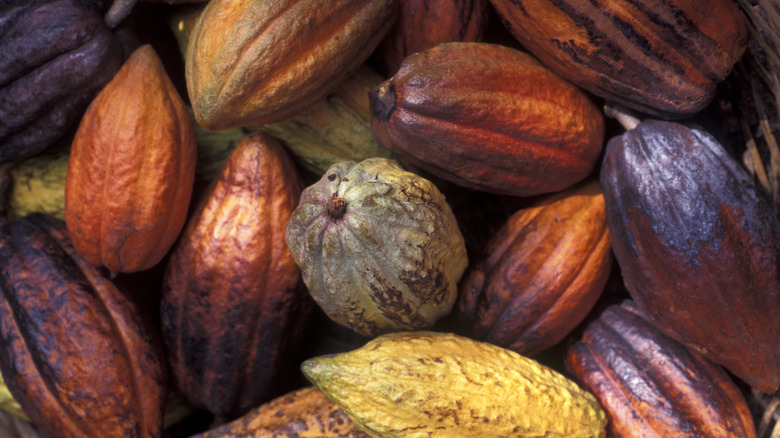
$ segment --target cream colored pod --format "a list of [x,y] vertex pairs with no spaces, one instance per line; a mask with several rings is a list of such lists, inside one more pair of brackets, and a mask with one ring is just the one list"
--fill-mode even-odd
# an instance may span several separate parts
[[286,242],[302,272],[303,279],[314,299],[331,319],[363,335],[373,336],[387,332],[428,328],[451,310],[457,295],[456,285],[467,265],[465,244],[454,215],[441,192],[429,181],[413,173],[405,171],[393,160],[382,158],[370,158],[359,163],[343,162],[332,165],[317,183],[305,189],[287,227]]

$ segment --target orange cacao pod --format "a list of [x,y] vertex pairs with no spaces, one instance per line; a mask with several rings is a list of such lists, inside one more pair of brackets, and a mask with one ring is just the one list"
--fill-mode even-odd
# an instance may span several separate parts
[[372,92],[372,131],[381,144],[412,165],[459,185],[479,190],[515,196],[525,196],[562,190],[585,178],[596,166],[602,147],[604,130],[602,114],[586,95],[545,68],[529,55],[504,46],[482,43],[446,43],[408,57],[395,75]]
[[150,268],[159,262],[179,235],[185,221],[193,186],[197,150],[192,122],[182,101],[152,47],[146,44],[135,51],[112,80],[93,101],[82,120],[73,142],[67,172],[65,194],[65,219],[75,248],[87,261],[97,266],[103,265],[113,272],[132,272]]
[[597,397],[607,413],[610,437],[751,438],[756,436],[755,427],[747,404],[739,389],[723,370],[665,335],[649,322],[633,301],[625,301],[619,305],[610,306],[588,325],[581,339],[571,346],[566,357],[566,367]]
[[152,332],[139,313],[139,309],[115,287],[113,283],[77,254],[70,243],[64,223],[45,215],[36,213],[0,226],[0,346],[3,352],[0,367],[6,384],[29,418],[53,437],[160,437],[167,390],[165,366],[159,346],[152,342]]
[[272,436],[276,438],[368,438],[337,405],[328,399],[320,390],[313,386],[309,386],[278,397],[251,411],[230,423],[198,435],[192,438],[235,438],[251,436]]
[[669,116],[684,116],[702,109],[714,97],[716,84],[725,79],[747,46],[747,29],[737,4],[728,0],[711,0],[705,4],[692,0],[673,0],[649,2],[635,2],[627,0],[603,0],[586,2],[575,0],[491,0],[494,8],[515,37],[550,69],[575,84],[599,96],[648,113]]
[[592,181],[549,198],[532,207],[521,210],[511,216],[485,247],[483,258],[470,268],[460,285],[458,316],[473,336],[526,355],[532,355],[559,342],[583,320],[601,294],[610,271],[612,258],[604,201],[598,182]]
[[315,0],[263,0],[251,1],[215,0],[209,2],[193,28],[187,50],[185,71],[189,95],[198,123],[213,130],[281,121],[313,104],[330,93],[368,58],[392,24],[396,13],[395,0],[334,0],[326,2]]
[[393,75],[407,56],[433,47],[441,43],[461,41],[479,41],[486,27],[490,10],[489,2],[482,0],[398,0],[399,15],[395,23],[377,49],[377,58],[381,67],[380,72],[388,77]]
[[285,244],[285,227],[299,199],[301,188],[299,177],[281,145],[268,135],[258,132],[245,137],[231,154],[191,218],[167,265],[164,279],[161,311],[163,335],[174,380],[191,404],[225,417],[235,417],[285,391],[281,390],[290,371],[296,368],[289,361],[301,335],[310,301],[300,279],[300,272]]

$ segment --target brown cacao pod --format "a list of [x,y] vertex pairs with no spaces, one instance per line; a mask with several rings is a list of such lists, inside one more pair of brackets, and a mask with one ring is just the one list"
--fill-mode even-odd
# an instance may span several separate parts
[[313,385],[289,393],[274,399],[251,411],[230,423],[194,436],[192,438],[236,438],[252,436],[260,437],[267,436],[277,438],[367,438],[370,436],[360,430],[341,409]]
[[604,127],[602,114],[586,95],[545,68],[529,55],[504,46],[484,43],[446,43],[408,57],[396,74],[372,93],[372,131],[382,145],[399,155],[405,161],[432,174],[462,186],[484,191],[517,196],[523,196],[560,191],[585,178],[595,167],[603,146]]
[[9,389],[28,417],[53,437],[160,437],[167,389],[164,363],[159,345],[153,342],[152,332],[134,304],[94,267],[77,255],[69,241],[64,223],[42,214],[35,214],[0,225],[0,318],[0,368]]
[[300,280],[300,272],[285,244],[284,229],[297,204],[301,189],[299,177],[282,147],[268,135],[255,133],[244,138],[229,157],[220,173],[205,193],[202,201],[190,220],[167,265],[164,279],[161,311],[163,335],[174,380],[190,403],[224,417],[233,418],[284,392],[289,371],[296,368],[289,362],[300,338],[311,302]]
[[135,51],[112,80],[93,101],[82,120],[73,142],[67,171],[65,195],[65,218],[75,248],[88,261],[97,266],[103,265],[113,272],[132,272],[147,269],[158,263],[170,248],[184,225],[192,191],[197,150],[193,127],[185,105],[171,82],[153,48],[147,44]]
[[613,249],[630,294],[650,320],[666,334],[726,368],[755,388],[771,393],[780,387],[780,275],[780,221],[774,216],[770,205],[744,171],[711,135],[676,123],[650,120],[609,141],[601,173],[601,183],[604,190],[609,228],[613,238]]
[[39,152],[53,144],[77,123],[86,107],[99,91],[114,75],[122,62],[122,51],[119,42],[106,26],[98,9],[87,7],[84,2],[76,0],[36,0],[20,2],[3,2],[0,6],[0,66],[0,162],[16,160]]
[[608,307],[593,321],[589,323],[581,339],[570,347],[566,359],[567,369],[593,393],[607,412],[610,437],[751,438],[756,436],[755,427],[747,404],[741,392],[726,372],[662,333],[648,321],[632,301],[625,301],[621,304]]
[[398,17],[374,55],[378,62],[380,72],[387,77],[392,76],[400,66],[403,60],[410,55],[433,47],[441,43],[461,41],[479,41],[484,33],[489,17],[490,5],[487,0],[398,0]]
[[610,271],[612,257],[603,196],[597,181],[592,181],[551,197],[530,208],[523,209],[512,215],[487,244],[482,259],[468,269],[461,284],[457,315],[472,336],[526,355],[532,355],[559,342],[584,319],[603,291]]
[[332,320],[366,336],[392,331],[428,328],[451,311],[457,295],[457,285],[468,263],[464,241],[455,218],[443,195],[433,183],[400,167],[395,161],[383,158],[370,158],[359,163],[345,162],[334,164],[317,183],[305,189],[286,229],[286,240],[311,295]]
[[187,52],[185,70],[189,94],[198,122],[208,128],[215,130],[248,125],[260,125],[282,120],[308,107],[331,92],[350,74],[368,58],[392,24],[396,13],[395,0],[338,0],[323,2],[316,0],[262,0],[247,2],[227,0],[210,1],[193,27]]
[[668,117],[689,115],[703,108],[714,97],[716,84],[724,80],[747,47],[747,29],[736,3],[728,0],[713,0],[705,4],[692,0],[679,0],[648,2],[635,2],[627,0],[602,0],[586,2],[574,0],[490,0],[498,14],[517,39],[549,68],[573,83],[594,94],[644,112]]

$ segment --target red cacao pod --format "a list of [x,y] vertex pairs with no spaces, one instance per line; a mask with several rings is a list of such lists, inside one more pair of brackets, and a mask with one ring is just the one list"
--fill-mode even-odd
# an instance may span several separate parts
[[588,325],[581,339],[570,347],[566,359],[566,366],[585,387],[596,395],[607,413],[609,433],[611,437],[749,438],[757,436],[748,406],[741,392],[726,372],[667,336],[650,323],[631,300],[619,304],[610,306]]
[[190,220],[168,263],[164,279],[161,312],[164,339],[173,376],[177,385],[192,404],[224,417],[235,417],[281,393],[290,369],[296,369],[289,361],[301,335],[310,301],[300,279],[300,272],[285,244],[285,226],[297,204],[301,189],[299,177],[282,147],[270,136],[258,132],[246,136],[231,154]]
[[583,179],[595,168],[602,149],[604,131],[602,114],[582,92],[544,67],[529,55],[504,46],[482,43],[446,43],[408,57],[394,77],[380,85],[371,95],[372,113],[372,131],[381,144],[412,165],[459,185],[479,190],[517,196],[523,196],[560,191]]
[[608,277],[612,261],[609,232],[607,228],[603,194],[597,182],[593,181],[563,192],[512,215],[485,247],[483,258],[470,268],[461,283],[457,315],[473,336],[525,355],[532,355],[559,342],[583,320],[601,294]]
[[74,139],[68,165],[65,194],[65,219],[75,248],[86,260],[97,266],[104,266],[113,272],[132,272],[147,269],[157,264],[172,246],[184,225],[193,187],[197,149],[192,122],[184,104],[152,47],[146,44],[135,51],[112,80],[94,100],[84,116]]
[[661,116],[685,116],[702,109],[714,97],[716,84],[724,80],[747,47],[747,28],[737,5],[730,0],[711,0],[704,4],[693,0],[677,0],[646,2],[635,2],[627,0],[603,0],[586,2],[574,0],[491,0],[494,8],[515,37],[550,69],[575,84],[597,95],[635,109]]
[[479,41],[486,28],[490,10],[489,2],[482,0],[397,0],[399,12],[396,21],[377,49],[375,54],[380,67],[379,71],[387,77],[392,76],[407,56],[426,50],[442,43],[461,41]]
[[153,333],[135,305],[95,268],[80,257],[70,243],[64,223],[42,214],[33,214],[0,226],[0,324],[1,369],[6,384],[29,418],[49,434],[58,437],[159,437],[162,431],[167,385],[164,361],[158,344],[153,343]]
[[601,173],[601,182],[605,196],[609,227],[613,237],[613,249],[630,294],[650,320],[666,334],[725,367],[755,388],[771,393],[780,387],[780,271],[780,222],[749,176],[711,135],[676,123],[650,120],[609,141]]

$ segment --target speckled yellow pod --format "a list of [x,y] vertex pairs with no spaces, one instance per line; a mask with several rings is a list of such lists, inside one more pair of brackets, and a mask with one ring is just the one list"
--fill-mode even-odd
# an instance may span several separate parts
[[364,431],[373,437],[549,437],[604,437],[607,420],[605,414],[593,396],[559,373],[533,360],[497,346],[450,334],[420,331],[416,332],[399,332],[382,336],[351,352],[311,359],[302,364],[302,371]]

